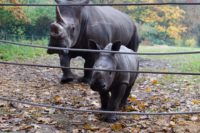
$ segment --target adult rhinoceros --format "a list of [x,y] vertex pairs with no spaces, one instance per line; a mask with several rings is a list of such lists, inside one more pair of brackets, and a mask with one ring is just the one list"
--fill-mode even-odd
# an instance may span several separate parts
[[[138,35],[137,31],[136,26],[129,16],[116,9],[107,6],[103,7],[93,6],[56,6],[56,22],[52,23],[50,27],[51,30],[49,46],[58,47],[69,48],[88,49],[88,41],[92,40],[95,42],[103,49],[105,45],[111,42],[120,41],[121,43],[134,51],[137,51],[139,43]],[[79,56],[84,57],[85,61],[84,68],[92,68],[94,63],[95,58],[97,54],[86,52],[77,52],[64,50],[60,51],[61,50],[56,50],[48,49],[47,53],[50,54],[55,54],[55,53],[59,54],[60,60],[60,65],[65,67],[69,67],[71,58],[75,58],[75,57]],[[63,76],[60,83],[66,83],[71,81],[75,78],[70,69],[62,69],[63,73]],[[91,0],[56,0],[56,4],[89,4]],[[87,82],[91,79],[91,71],[84,71],[84,76],[80,81]]]

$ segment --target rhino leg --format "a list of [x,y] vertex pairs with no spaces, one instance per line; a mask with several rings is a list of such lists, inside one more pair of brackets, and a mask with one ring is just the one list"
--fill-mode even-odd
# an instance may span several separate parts
[[106,110],[110,96],[108,92],[99,92],[101,101],[101,110]]
[[[108,103],[107,110],[110,111],[115,111],[119,110],[119,106],[121,102],[121,101],[124,96],[127,86],[127,84],[123,84],[117,89],[112,91],[111,93],[111,97]],[[118,119],[116,115],[117,114],[105,114],[104,117],[104,121],[112,123],[117,121]]]
[[[63,75],[60,82],[62,84],[68,83],[74,80],[75,79],[75,75],[72,73],[70,69],[68,69],[62,68]],[[60,59],[60,65],[63,67],[70,67],[70,62],[71,58],[66,54],[64,54],[60,55],[62,54],[59,55]]]
[[137,74],[135,78],[135,79],[132,84],[131,86],[130,84],[129,88],[128,86],[125,93],[122,99],[120,104],[120,108],[122,108],[127,104],[127,100],[130,94],[132,87],[134,84],[137,77]]
[[[84,70],[84,76],[79,79],[79,82],[82,82],[88,84],[90,81],[92,77],[92,71],[90,70]],[[92,56],[89,58],[85,58],[85,61],[84,68],[92,68],[94,64],[94,58],[93,60]]]
[[126,106],[128,97],[130,94],[132,87],[133,86],[127,88],[125,93],[122,99],[119,107],[122,108],[125,106]]

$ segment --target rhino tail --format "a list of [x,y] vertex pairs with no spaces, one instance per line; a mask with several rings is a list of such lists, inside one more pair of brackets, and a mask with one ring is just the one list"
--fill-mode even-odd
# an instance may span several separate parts
[[134,27],[134,32],[131,39],[130,43],[128,44],[128,48],[129,48],[136,52],[138,51],[138,48],[141,41],[138,34],[137,27],[135,26],[134,25],[135,29]]

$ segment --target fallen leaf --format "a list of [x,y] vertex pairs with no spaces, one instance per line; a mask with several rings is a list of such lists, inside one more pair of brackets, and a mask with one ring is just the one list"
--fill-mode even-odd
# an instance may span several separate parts
[[39,125],[35,124],[31,124],[34,128],[35,129],[39,129],[41,127]]
[[44,108],[44,112],[42,113],[47,114],[54,114],[56,110],[51,108]]
[[88,124],[84,124],[84,127],[82,127],[86,130],[94,131],[99,130],[99,127],[96,127],[92,125]]
[[120,131],[125,128],[125,125],[120,123],[116,123],[116,124],[111,125],[111,129],[116,132],[119,131]]
[[57,104],[62,104],[63,102],[63,97],[62,97],[58,95],[57,95],[53,97],[53,102]]
[[101,128],[100,130],[95,133],[110,133],[111,131],[111,129],[109,128]]
[[53,121],[51,120],[53,119],[40,117],[38,118],[37,119],[37,120],[39,123],[48,124]]
[[170,126],[173,127],[177,124],[173,121],[170,121]]
[[131,117],[135,120],[140,120],[142,118],[138,115],[134,115]]
[[146,93],[151,93],[152,91],[153,90],[149,87],[148,86],[145,90]]
[[0,103],[0,107],[4,107],[8,105],[8,102],[4,101],[1,101]]
[[128,100],[130,103],[137,101],[137,98],[135,97],[129,97]]
[[74,129],[73,128],[72,133],[79,133],[81,131],[78,129]]
[[152,99],[150,100],[156,101],[160,99],[161,98],[157,96],[153,96],[149,98]]
[[139,133],[141,129],[139,128],[132,128],[132,133]]
[[35,127],[32,125],[27,125],[23,124],[25,125],[20,126],[19,130],[29,130]]
[[194,122],[189,121],[185,122],[185,125],[184,126],[180,125],[176,125],[173,129],[174,132],[179,133],[186,133],[184,132],[191,133],[199,133],[200,131],[200,126],[199,122]]
[[191,119],[191,121],[197,121],[198,120],[198,116],[192,116]]
[[97,117],[93,114],[89,115],[88,116],[88,120],[91,121],[97,121]]
[[137,106],[136,106],[130,105],[132,106],[126,106],[124,111],[130,112],[131,111],[140,111]]
[[92,101],[91,104],[97,107],[101,106],[99,105],[101,104],[97,101]]
[[12,131],[12,127],[9,126],[9,124],[0,124],[0,127],[1,131],[5,132],[9,132]]
[[148,104],[142,101],[138,104],[138,108],[141,110],[144,110],[147,105],[148,107]]
[[194,99],[193,98],[192,102],[195,106],[196,105],[200,104],[200,100]]
[[154,85],[158,84],[158,81],[155,79],[154,78],[151,82],[153,86]]
[[31,118],[30,114],[29,113],[29,112],[24,111],[21,115],[20,113],[20,117],[25,118]]
[[123,132],[126,133],[132,133],[132,128],[131,127],[127,127],[123,129]]

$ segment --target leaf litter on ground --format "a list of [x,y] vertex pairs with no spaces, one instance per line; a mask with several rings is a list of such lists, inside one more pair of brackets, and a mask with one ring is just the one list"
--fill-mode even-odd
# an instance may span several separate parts
[[[197,133],[200,132],[200,115],[187,115],[165,116],[140,116],[136,115],[128,116],[120,116],[118,123],[107,123],[99,120],[99,116],[95,114],[85,113],[69,112],[61,110],[46,108],[41,108],[1,101],[0,104],[0,131],[5,132],[59,132],[63,133],[72,132],[76,133],[83,132],[95,132],[99,133],[122,132],[132,133],[147,132],[170,132],[181,133],[185,131],[193,133]],[[94,109],[96,110],[100,108],[99,96],[98,93],[91,91],[88,85],[73,83],[62,85],[58,82],[62,72],[58,69],[38,68],[1,65],[0,76],[1,74],[0,85],[0,95],[17,99],[31,101],[37,103],[41,103],[52,104],[67,107],[83,109]],[[189,111],[195,111],[200,110],[200,90],[198,80],[191,81],[191,76],[172,76],[162,75],[140,74],[132,90],[131,95],[128,99],[128,104],[122,111],[152,112]],[[168,64],[167,66],[165,62],[146,60],[140,63],[142,69],[150,69],[154,67],[167,71],[173,68]],[[56,57],[45,57],[32,62],[55,65],[59,65],[58,58]],[[78,58],[73,65],[77,67],[82,66],[83,61]],[[81,75],[83,73],[75,71],[76,73]]]

